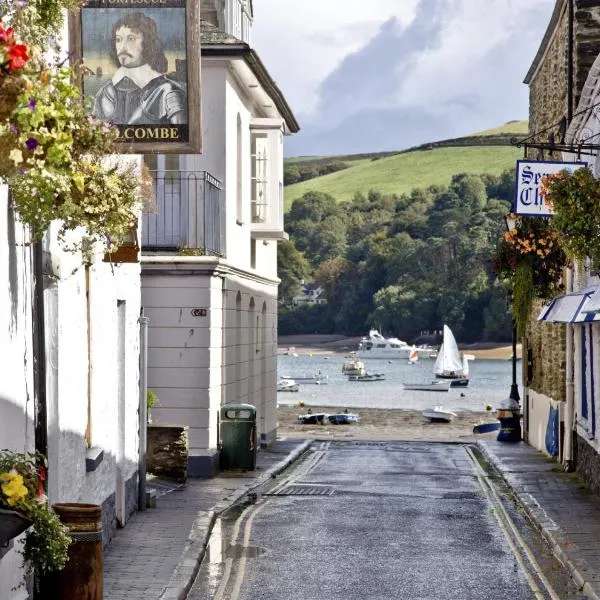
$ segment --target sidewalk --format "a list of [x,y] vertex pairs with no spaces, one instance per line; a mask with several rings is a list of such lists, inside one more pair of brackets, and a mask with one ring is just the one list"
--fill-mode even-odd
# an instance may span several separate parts
[[600,600],[600,497],[580,488],[573,474],[561,472],[558,464],[523,442],[511,443],[484,440],[477,443],[508,483],[550,546],[554,554],[569,570],[575,582],[591,600]]
[[[124,529],[118,531],[105,551],[104,564],[104,597],[108,600],[140,600],[145,599],[176,600],[185,598],[199,567],[212,526],[217,515],[276,476],[308,449],[312,440],[277,440],[273,448],[260,451],[257,456],[257,469],[252,472],[223,474],[211,479],[190,479],[185,486],[174,486],[160,491],[156,507],[135,514]],[[558,464],[524,443],[503,443],[488,439],[478,440],[477,444],[506,480],[559,559],[569,570],[575,582],[591,600],[600,600],[600,498],[581,489],[573,475],[557,471]]]
[[169,600],[184,599],[192,583],[203,556],[204,549],[216,516],[274,477],[300,456],[310,445],[310,440],[278,440],[271,449],[258,451],[256,470],[242,473],[233,472],[209,479],[189,479],[184,486],[164,487],[158,490],[157,506],[134,514],[124,529],[118,530],[104,553],[104,599],[109,600],[145,600],[152,599]]

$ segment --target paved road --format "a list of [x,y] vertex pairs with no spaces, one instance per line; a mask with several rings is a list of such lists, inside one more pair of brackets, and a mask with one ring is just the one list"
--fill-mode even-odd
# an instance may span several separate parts
[[433,600],[580,599],[585,597],[574,591],[566,574],[551,558],[538,537],[508,499],[493,477],[489,477],[470,446],[416,442],[315,443],[311,452],[287,474],[287,479],[271,488],[257,503],[234,511],[217,523],[202,567],[189,596],[190,600],[325,600],[382,599]]

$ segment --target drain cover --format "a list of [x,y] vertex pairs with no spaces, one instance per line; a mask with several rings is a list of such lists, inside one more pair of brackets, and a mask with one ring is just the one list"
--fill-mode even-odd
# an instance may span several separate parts
[[322,486],[298,485],[289,485],[270,495],[289,496],[330,496],[334,494],[334,489],[330,487]]

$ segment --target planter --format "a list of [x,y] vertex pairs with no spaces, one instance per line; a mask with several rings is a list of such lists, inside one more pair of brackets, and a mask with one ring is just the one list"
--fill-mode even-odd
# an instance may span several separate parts
[[0,546],[6,545],[9,541],[22,533],[31,526],[32,522],[27,518],[17,511],[0,509]]
[[110,253],[105,253],[104,258],[104,262],[119,263],[136,263],[140,261],[138,255],[139,249],[137,244],[123,244]]

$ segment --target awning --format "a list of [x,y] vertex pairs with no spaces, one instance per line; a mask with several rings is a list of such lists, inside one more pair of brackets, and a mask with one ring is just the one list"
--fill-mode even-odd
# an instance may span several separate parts
[[600,321],[600,286],[594,286],[581,291],[557,297],[553,299],[549,305],[543,308],[536,320],[554,323],[580,323],[596,321]]

